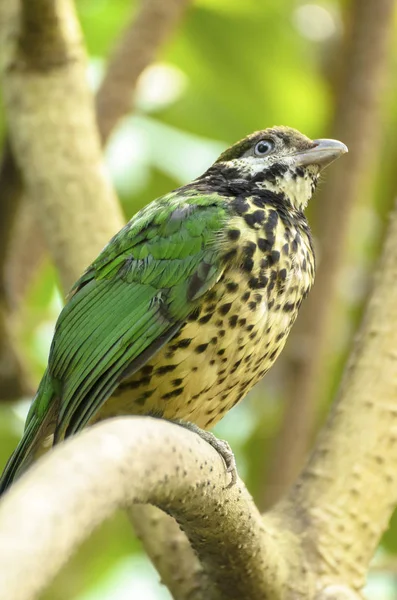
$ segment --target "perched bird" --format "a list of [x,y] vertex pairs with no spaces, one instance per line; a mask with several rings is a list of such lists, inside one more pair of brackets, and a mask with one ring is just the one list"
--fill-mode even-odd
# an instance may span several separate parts
[[303,212],[315,189],[320,171],[348,149],[336,140],[311,140],[292,128],[274,127],[250,135],[227,149],[205,173],[192,182],[154,201],[139,212],[112,239],[73,287],[70,298],[58,318],[50,352],[49,363],[27,417],[23,438],[7,464],[0,483],[0,493],[42,452],[42,446],[54,444],[95,422],[118,415],[150,415],[189,423],[219,450],[233,471],[233,461],[226,447],[211,434],[200,430],[210,428],[264,376],[281,352],[302,301],[311,289],[315,272],[315,260],[309,227]]

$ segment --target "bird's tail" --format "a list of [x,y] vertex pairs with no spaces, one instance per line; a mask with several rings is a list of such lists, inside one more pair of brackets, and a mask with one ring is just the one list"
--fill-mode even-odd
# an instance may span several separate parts
[[54,392],[47,372],[42,380],[29,412],[26,422],[23,436],[17,447],[9,459],[0,478],[0,496],[7,490],[14,480],[22,474],[36,458],[39,450],[45,439],[51,432],[54,428],[54,409],[57,403],[53,401],[54,399]]

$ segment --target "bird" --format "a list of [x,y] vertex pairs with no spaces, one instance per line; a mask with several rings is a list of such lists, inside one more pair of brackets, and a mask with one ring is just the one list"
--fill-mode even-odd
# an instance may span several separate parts
[[193,181],[155,200],[142,209],[113,237],[74,285],[56,324],[47,367],[27,416],[23,437],[6,465],[0,483],[0,494],[46,449],[101,420],[122,415],[146,415],[174,421],[194,430],[219,451],[234,479],[234,457],[227,443],[217,439],[209,430],[265,375],[280,354],[303,301],[313,284],[315,273],[315,258],[311,233],[304,211],[315,190],[321,171],[348,150],[341,141],[326,139],[312,140],[291,127],[275,126],[251,134],[225,150],[209,169]]

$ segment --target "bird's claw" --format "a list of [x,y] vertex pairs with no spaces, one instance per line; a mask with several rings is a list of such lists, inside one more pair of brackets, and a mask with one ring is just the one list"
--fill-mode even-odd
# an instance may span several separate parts
[[213,433],[202,429],[193,423],[176,420],[176,423],[197,434],[205,441],[214,448],[224,461],[226,468],[226,472],[231,474],[231,480],[227,487],[228,488],[232,487],[237,482],[237,468],[234,454],[228,442],[217,438]]

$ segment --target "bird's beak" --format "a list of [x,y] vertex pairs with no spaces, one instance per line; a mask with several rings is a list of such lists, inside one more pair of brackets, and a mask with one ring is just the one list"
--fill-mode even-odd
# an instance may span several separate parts
[[313,148],[300,152],[294,155],[295,164],[298,166],[304,166],[317,165],[321,170],[327,166],[342,155],[348,152],[348,149],[346,145],[339,141],[331,139],[320,139],[312,141],[315,145]]

